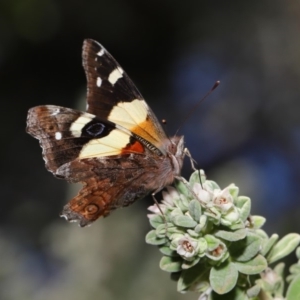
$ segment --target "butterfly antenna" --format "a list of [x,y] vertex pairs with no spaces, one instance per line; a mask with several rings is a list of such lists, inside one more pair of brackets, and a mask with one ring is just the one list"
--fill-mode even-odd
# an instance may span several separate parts
[[179,131],[183,126],[185,123],[190,117],[198,108],[203,101],[219,86],[220,82],[221,81],[216,81],[213,86],[201,100],[193,106],[187,114],[180,126],[177,130],[175,135],[177,135]]

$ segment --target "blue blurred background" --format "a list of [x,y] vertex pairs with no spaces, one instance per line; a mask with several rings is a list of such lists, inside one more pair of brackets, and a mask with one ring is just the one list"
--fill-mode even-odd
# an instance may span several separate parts
[[[142,200],[129,208],[116,210],[109,218],[99,220],[89,228],[82,229],[57,217],[63,205],[76,193],[76,187],[55,179],[45,168],[38,142],[25,133],[27,110],[34,105],[51,104],[84,109],[86,86],[85,76],[81,64],[81,48],[84,37],[96,39],[108,49],[132,78],[158,117],[168,120],[167,131],[169,135],[174,134],[191,108],[212,86],[216,80],[221,80],[221,84],[184,125],[180,133],[185,135],[186,144],[199,166],[205,170],[209,178],[215,180],[223,187],[233,182],[240,187],[240,193],[252,197],[252,212],[267,217],[265,229],[269,234],[276,232],[282,235],[288,232],[299,232],[300,158],[300,2],[295,0],[225,1],[168,0],[141,1],[107,0],[87,1],[28,0],[0,1],[0,41],[1,157],[0,298],[12,300],[93,299],[109,300],[120,299],[197,299],[196,294],[181,295],[176,292],[176,286],[158,266],[160,255],[156,249],[145,244],[144,237],[149,228],[145,209],[152,203],[151,199]],[[182,175],[188,176],[192,172],[187,161]]]

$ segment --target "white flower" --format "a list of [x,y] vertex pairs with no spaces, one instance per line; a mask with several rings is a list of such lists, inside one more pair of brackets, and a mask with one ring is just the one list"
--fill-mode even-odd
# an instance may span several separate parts
[[167,206],[170,207],[174,207],[175,205],[173,198],[174,199],[180,198],[179,197],[179,195],[176,189],[172,187],[168,186],[167,189],[167,191],[163,191],[162,194],[163,198],[162,203]]
[[213,201],[215,206],[220,208],[222,212],[226,212],[231,208],[233,207],[233,198],[229,191],[229,189],[228,187],[222,190],[214,190]]
[[280,279],[278,275],[275,271],[270,268],[268,268],[265,270],[260,274],[262,279],[266,281],[266,282],[272,286],[274,286]]
[[148,207],[148,210],[154,214],[148,214],[147,216],[150,220],[153,216],[158,215],[162,215],[161,212],[162,211],[164,215],[166,213],[167,209],[166,205],[162,204],[159,204],[159,208],[156,203],[153,205]]
[[176,250],[178,254],[187,260],[191,260],[196,254],[198,245],[198,241],[195,240],[191,238],[187,235],[185,235],[178,240],[178,245]]
[[154,205],[148,207],[148,210],[153,213],[156,214],[160,214],[160,211],[157,205],[158,204],[154,204]]
[[204,182],[203,187],[198,183],[195,183],[193,187],[193,190],[200,202],[202,202],[207,203],[211,201],[213,195],[208,186],[206,186]]

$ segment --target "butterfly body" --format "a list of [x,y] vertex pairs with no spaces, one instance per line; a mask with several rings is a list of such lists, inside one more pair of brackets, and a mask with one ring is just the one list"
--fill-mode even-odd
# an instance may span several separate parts
[[87,112],[82,112],[68,108],[50,105],[33,107],[29,110],[27,120],[27,132],[40,141],[47,169],[57,177],[73,182],[82,182],[83,186],[78,195],[71,200],[64,208],[61,215],[70,221],[79,221],[79,226],[86,226],[101,216],[106,216],[115,208],[127,206],[150,193],[155,193],[173,182],[175,177],[180,174],[185,154],[183,136],[167,137],[155,116],[129,77],[109,53],[99,44],[92,40],[85,40],[83,48],[83,65],[86,73],[88,85],[87,100]]

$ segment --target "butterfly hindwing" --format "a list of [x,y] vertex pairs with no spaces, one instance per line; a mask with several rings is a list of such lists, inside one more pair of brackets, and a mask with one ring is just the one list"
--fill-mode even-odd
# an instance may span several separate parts
[[154,178],[150,181],[145,179],[150,179],[147,173],[148,168],[155,167],[155,161],[148,159],[139,160],[138,158],[134,158],[134,153],[132,159],[126,159],[124,156],[117,159],[108,159],[100,160],[96,158],[73,161],[64,165],[57,171],[59,175],[65,178],[72,178],[74,182],[83,181],[84,185],[77,196],[72,199],[64,208],[61,215],[69,221],[79,221],[79,226],[86,226],[101,216],[107,216],[111,210],[121,207],[127,206],[151,192],[151,182],[153,182]]

